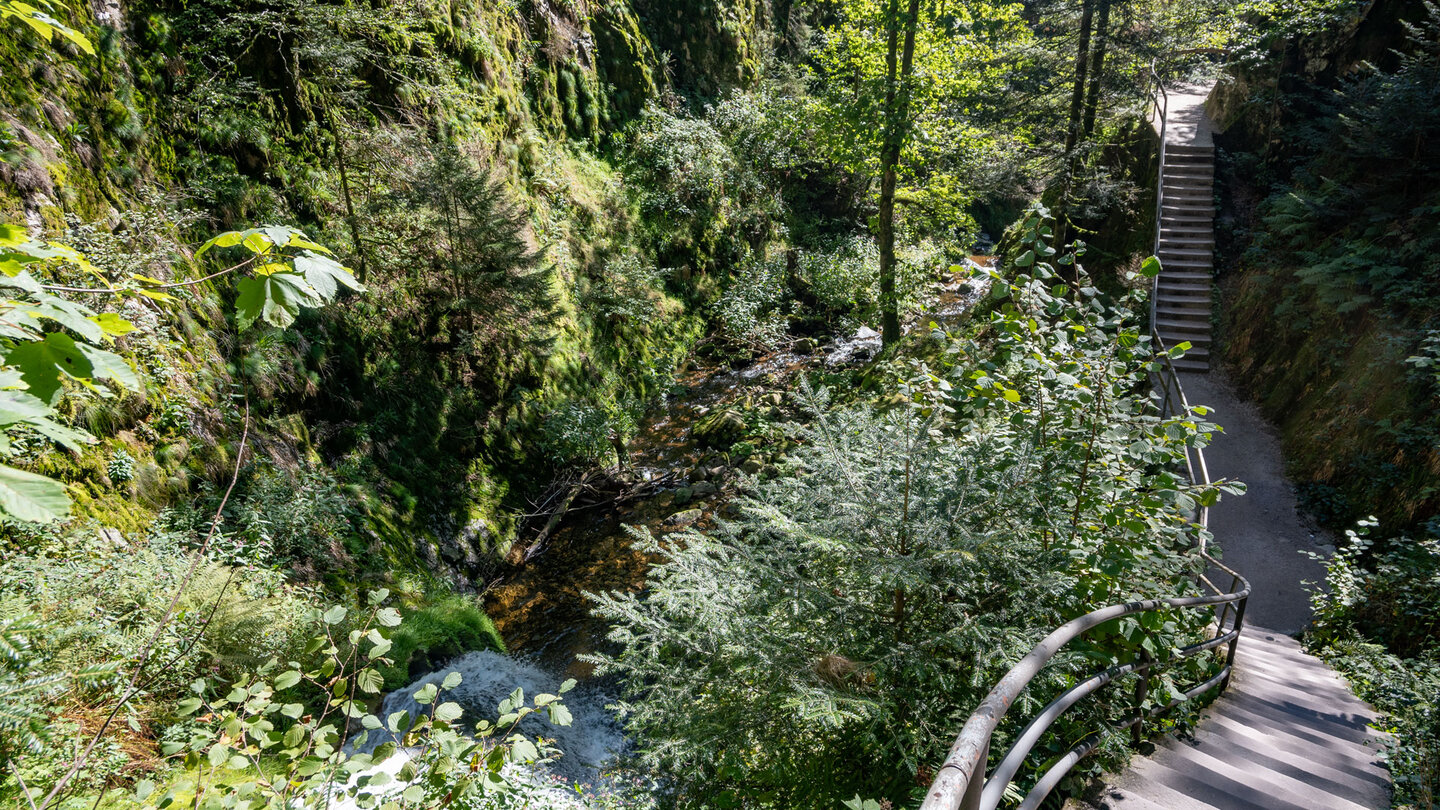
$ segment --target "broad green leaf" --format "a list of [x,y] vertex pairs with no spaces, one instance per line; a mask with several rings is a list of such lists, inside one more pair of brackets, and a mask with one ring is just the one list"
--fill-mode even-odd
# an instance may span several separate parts
[[197,259],[202,256],[213,247],[231,247],[240,244],[245,237],[242,233],[234,231],[230,231],[218,235],[208,240],[197,249],[195,255]]
[[327,610],[322,617],[323,621],[329,625],[334,625],[343,621],[347,614],[346,608],[342,606],[336,605]]
[[374,668],[368,668],[360,671],[357,677],[357,686],[363,692],[374,694],[382,691],[384,686],[384,679],[382,674]]
[[510,745],[509,756],[511,761],[524,764],[534,762],[539,758],[539,752],[531,741],[515,734],[509,741]]
[[294,236],[298,231],[287,226],[267,225],[258,229],[275,247],[282,248],[290,244]]
[[42,293],[35,295],[35,302],[16,302],[15,308],[6,314],[7,320],[21,315],[36,319],[48,319],[77,332],[87,341],[97,343],[102,340],[104,333],[100,326],[92,320],[93,311],[86,307],[56,296]]
[[301,672],[294,670],[289,670],[277,676],[274,682],[274,689],[279,690],[288,689],[298,684],[301,679]]
[[460,672],[456,671],[452,671],[446,675],[441,684],[441,688],[445,690],[452,690],[459,686],[462,682],[462,676]]
[[438,689],[434,683],[424,685],[411,696],[419,705],[429,705],[434,701],[438,693]]
[[412,724],[412,719],[410,713],[402,710],[392,713],[387,716],[386,723],[387,728],[393,733],[398,734],[402,734],[408,732]]
[[274,242],[261,229],[253,229],[245,232],[242,242],[243,246],[256,255],[263,255],[272,249]]
[[135,327],[127,320],[114,313],[103,313],[90,317],[90,320],[97,324],[106,336],[121,336],[135,331]]
[[567,678],[560,686],[558,692],[563,695],[573,689],[577,685],[577,681],[573,678]]
[[327,254],[333,254],[329,248],[309,240],[296,231],[291,237],[286,247],[299,248],[316,251]]
[[47,334],[44,339],[22,343],[13,348],[5,358],[7,363],[18,368],[30,392],[42,400],[52,404],[59,399],[61,374],[83,382],[93,379],[110,379],[128,389],[138,389],[139,382],[132,368],[119,355],[85,344],[78,344],[66,334],[56,332]]
[[32,522],[51,522],[69,517],[71,502],[62,483],[53,479],[0,464],[0,511],[20,520]]
[[440,704],[435,708],[434,719],[438,721],[450,722],[460,718],[463,714],[463,710],[459,704],[454,702],[445,702]]
[[56,442],[79,453],[85,444],[93,444],[96,439],[87,433],[58,424],[49,418],[55,414],[47,404],[25,391],[11,390],[0,390],[0,426],[24,424]]
[[292,323],[302,307],[321,306],[325,302],[301,276],[286,272],[278,272],[266,276],[242,278],[237,284],[237,319],[241,330],[248,329],[258,318],[281,329],[287,327]]
[[15,273],[10,273],[10,263],[0,263],[0,268],[6,272],[0,279],[0,286],[11,287],[33,293],[43,293],[44,289],[42,285],[22,267]]
[[299,723],[290,727],[286,732],[283,739],[283,744],[288,748],[296,748],[301,744],[305,736],[305,727]]
[[1140,269],[1140,274],[1145,277],[1149,278],[1153,278],[1159,275],[1162,270],[1162,265],[1158,257],[1152,255],[1144,260]]
[[382,626],[387,627],[393,627],[401,624],[401,615],[398,610],[391,608],[384,608],[377,612],[376,617],[377,622]]
[[351,271],[330,257],[312,253],[302,253],[293,259],[295,270],[304,277],[307,283],[327,301],[333,300],[338,291],[338,287],[342,285],[356,291],[363,292],[365,288],[355,278]]
[[570,711],[563,703],[557,702],[548,704],[545,708],[550,721],[553,725],[562,726],[571,726],[573,719]]

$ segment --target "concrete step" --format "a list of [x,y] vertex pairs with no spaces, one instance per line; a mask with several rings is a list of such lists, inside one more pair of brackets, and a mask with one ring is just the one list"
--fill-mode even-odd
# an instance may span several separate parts
[[1161,202],[1161,217],[1162,225],[1167,225],[1176,219],[1183,220],[1191,220],[1202,219],[1207,222],[1213,222],[1214,212],[1213,197],[1201,200],[1192,198],[1178,199],[1164,196]]
[[[1210,369],[1208,359],[1193,359],[1186,357],[1182,357],[1171,361],[1177,371],[1199,374],[1207,374]],[[1168,810],[1184,810],[1184,808],[1176,805],[1170,805]],[[1205,810],[1212,810],[1214,809],[1208,808]]]
[[[1176,320],[1172,319],[1156,318],[1156,329],[1163,335],[1185,334],[1189,335],[1198,334],[1204,335],[1208,341],[1210,330],[1210,323],[1206,322]],[[1192,339],[1187,336],[1187,340]]]
[[1155,298],[1156,310],[1171,310],[1188,314],[1203,313],[1208,313],[1211,306],[1211,297],[1207,294],[1187,295],[1168,292],[1162,287]]
[[1212,292],[1212,286],[1207,283],[1187,283],[1170,280],[1163,280],[1158,289],[1159,300],[1164,300],[1168,297],[1189,298],[1202,297],[1208,301]]
[[[1388,778],[1379,761],[1377,735],[1365,725],[1374,715],[1327,666],[1301,651],[1297,642],[1279,633],[1248,625],[1242,634],[1234,678],[1229,691],[1210,707],[1189,739],[1164,739],[1150,757],[1134,759],[1128,771],[1102,789],[1091,804],[1104,810],[1148,810],[1156,804],[1177,810],[1380,810],[1389,806]],[[1189,357],[1176,361],[1177,367],[1194,362]]]
[[1209,250],[1161,246],[1156,253],[1163,263],[1167,259],[1189,259],[1197,261],[1213,261],[1213,250]]
[[1167,143],[1165,149],[1167,157],[1172,156],[1180,157],[1185,156],[1208,156],[1213,158],[1214,154],[1214,146],[1201,146],[1185,144]]
[[1167,183],[1163,185],[1163,200],[1168,201],[1182,201],[1198,200],[1213,204],[1213,188],[1208,184],[1199,186],[1183,185],[1175,185]]
[[1186,234],[1162,233],[1159,244],[1162,249],[1168,246],[1179,248],[1193,247],[1195,249],[1203,249],[1213,252],[1214,242],[1213,234],[1205,233]]
[[1182,220],[1195,220],[1202,219],[1206,222],[1213,222],[1214,214],[1214,204],[1213,197],[1173,197],[1168,195],[1162,198],[1161,212],[1162,224],[1170,224],[1178,218]]
[[1163,226],[1160,231],[1160,237],[1162,241],[1169,239],[1184,240],[1197,240],[1214,243],[1214,232],[1213,225],[1209,223],[1181,223],[1175,224],[1162,222]]
[[1208,257],[1203,259],[1183,258],[1172,258],[1168,261],[1162,260],[1162,264],[1166,273],[1174,272],[1175,273],[1204,274],[1208,276],[1213,276],[1213,259]]
[[1176,270],[1172,265],[1167,265],[1162,274],[1160,287],[1168,286],[1174,283],[1192,286],[1200,286],[1207,290],[1211,288],[1214,275],[1207,271]]

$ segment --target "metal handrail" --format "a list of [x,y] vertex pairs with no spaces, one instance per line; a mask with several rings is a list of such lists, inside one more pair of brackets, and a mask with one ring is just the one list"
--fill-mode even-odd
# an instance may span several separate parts
[[[1021,810],[1034,810],[1074,766],[1095,750],[1106,734],[1132,727],[1137,737],[1143,720],[1218,687],[1222,692],[1229,684],[1251,584],[1241,575],[1209,555],[1206,545],[1210,507],[1201,506],[1197,515],[1196,549],[1208,566],[1232,577],[1228,591],[1223,592],[1202,572],[1197,579],[1212,595],[1151,599],[1109,606],[1087,613],[1053,630],[997,683],[964,725],[926,794],[921,810],[995,810],[1035,744],[1059,717],[1072,706],[1122,676],[1150,672],[1179,660],[1227,645],[1225,665],[1220,672],[1170,702],[1147,713],[1140,711],[1148,678],[1137,686],[1135,713],[1122,723],[1089,734],[1048,768],[1019,806]],[[1147,654],[1130,663],[1114,665],[1082,680],[1051,701],[1029,723],[987,779],[986,774],[990,742],[1003,716],[1045,666],[1070,642],[1103,623],[1131,615],[1164,609],[1219,608],[1213,637],[1184,648],[1164,662],[1150,660]],[[1164,390],[1160,413],[1192,412],[1171,357],[1155,326],[1154,305],[1156,288],[1152,286],[1150,326],[1153,342],[1164,362],[1157,376]],[[1160,166],[1157,187],[1155,248],[1159,251],[1168,96],[1152,62],[1150,73],[1153,84],[1150,96],[1160,117]],[[1202,447],[1186,449],[1186,468],[1191,482],[1208,486],[1211,482]]]
[[[1164,195],[1164,172],[1166,152],[1168,105],[1168,94],[1157,72],[1156,61],[1152,61],[1148,70],[1150,87],[1147,114],[1150,106],[1153,102],[1159,121],[1159,140],[1156,190],[1154,240],[1156,254],[1158,255],[1161,238]],[[1157,314],[1157,299],[1156,290],[1152,289],[1149,314],[1153,335]],[[1167,386],[1167,398],[1169,393]]]

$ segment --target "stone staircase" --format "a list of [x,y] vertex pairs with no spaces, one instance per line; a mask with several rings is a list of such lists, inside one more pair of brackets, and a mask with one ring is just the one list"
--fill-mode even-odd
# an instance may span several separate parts
[[1188,340],[1194,347],[1177,362],[1188,401],[1209,406],[1225,430],[1206,451],[1210,475],[1249,483],[1245,497],[1227,497],[1211,510],[1209,525],[1225,562],[1248,576],[1252,588],[1229,689],[1202,713],[1202,721],[1186,736],[1165,738],[1150,756],[1135,758],[1127,769],[1094,787],[1086,800],[1071,803],[1086,810],[1381,810],[1389,805],[1389,777],[1380,761],[1382,736],[1369,726],[1376,716],[1326,664],[1303,651],[1292,637],[1310,623],[1310,607],[1302,582],[1322,580],[1323,570],[1305,551],[1323,551],[1312,531],[1301,521],[1277,436],[1258,410],[1238,398],[1221,371],[1210,375],[1211,295],[1213,277],[1214,153],[1211,125],[1203,110],[1209,87],[1179,87],[1169,92],[1165,126],[1155,125],[1165,136],[1158,250],[1164,268],[1157,282],[1155,326],[1167,346]]
[[1158,256],[1164,266],[1157,285],[1155,307],[1156,330],[1167,347],[1188,341],[1193,347],[1174,364],[1179,371],[1208,372],[1211,341],[1211,298],[1214,246],[1214,201],[1213,197],[1214,147],[1209,138],[1190,138],[1188,143],[1172,142],[1168,132],[1162,172]]

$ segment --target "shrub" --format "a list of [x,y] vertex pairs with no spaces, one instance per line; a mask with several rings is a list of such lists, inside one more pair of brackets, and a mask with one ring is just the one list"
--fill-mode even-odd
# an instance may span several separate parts
[[718,338],[728,351],[742,355],[773,350],[783,341],[787,330],[786,318],[780,307],[785,298],[785,271],[783,261],[778,258],[757,258],[752,256],[737,269],[731,281],[714,305],[714,316]]
[[[739,501],[739,517],[709,534],[689,530],[680,542],[663,543],[637,531],[642,550],[661,558],[647,579],[648,593],[597,595],[597,613],[615,622],[615,652],[591,657],[601,672],[619,674],[626,688],[620,710],[639,742],[642,761],[675,777],[681,806],[831,807],[856,794],[907,803],[927,764],[941,760],[953,733],[994,680],[1056,624],[1100,606],[1163,593],[1192,593],[1198,560],[1190,538],[1192,510],[1237,486],[1195,487],[1179,476],[1188,447],[1207,442],[1211,427],[1191,414],[1162,417],[1142,391],[1156,360],[1138,333],[1138,297],[1112,309],[1087,284],[1072,290],[1056,283],[1043,213],[1033,213],[1026,223],[1028,246],[1014,277],[991,276],[1001,299],[983,335],[992,352],[957,344],[952,368],[936,371],[920,364],[900,372],[891,407],[856,406],[828,412],[823,394],[811,400],[815,418],[793,456],[793,473],[770,480]],[[1053,667],[1030,691],[1044,696],[1110,656],[1173,649],[1200,636],[1205,615],[1178,616],[1145,627],[1162,635],[1150,641],[1135,619],[1121,620],[1090,635],[1096,643]],[[1128,708],[1101,701],[1058,726],[1059,739],[1075,739]],[[1196,677],[1212,663],[1195,660],[1175,672]],[[1156,679],[1152,693],[1170,695],[1174,684]]]
[[1429,810],[1440,795],[1440,539],[1432,536],[1414,540],[1404,537],[1376,540],[1370,536],[1377,524],[1371,517],[1346,533],[1346,544],[1327,561],[1325,586],[1311,589],[1316,618],[1306,644],[1345,675],[1359,695],[1385,714],[1381,726],[1392,732],[1386,743],[1386,762],[1393,775],[1396,807]]

